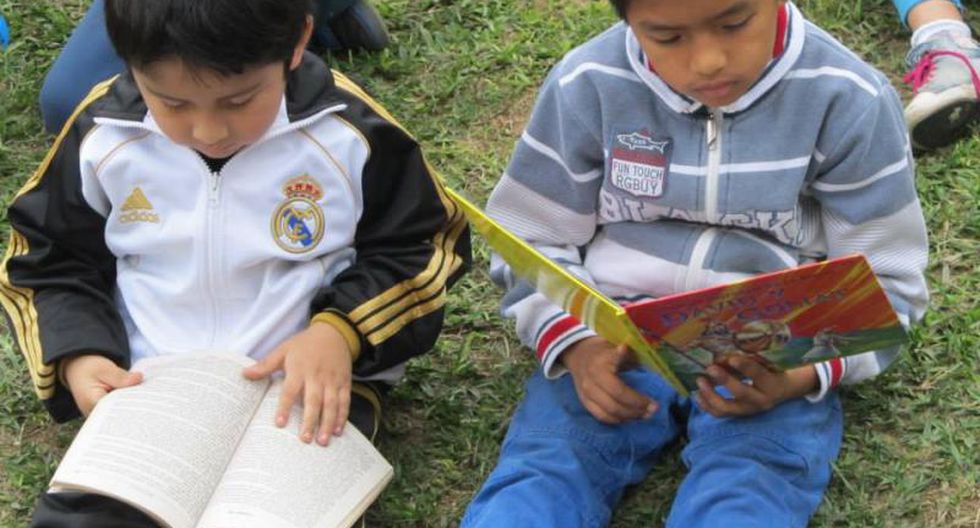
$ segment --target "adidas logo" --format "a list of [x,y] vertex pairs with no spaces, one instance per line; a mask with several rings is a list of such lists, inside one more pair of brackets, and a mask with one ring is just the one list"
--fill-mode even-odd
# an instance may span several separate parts
[[123,213],[119,219],[120,223],[126,224],[139,222],[156,223],[160,222],[159,215],[153,212],[153,206],[139,187],[135,187],[123,203],[122,208]]

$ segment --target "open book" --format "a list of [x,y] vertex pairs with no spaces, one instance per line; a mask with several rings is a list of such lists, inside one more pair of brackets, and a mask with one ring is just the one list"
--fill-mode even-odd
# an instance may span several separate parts
[[295,407],[287,428],[277,428],[273,422],[282,382],[248,381],[240,371],[253,360],[238,355],[194,355],[157,357],[138,362],[133,369],[144,372],[144,381],[135,387],[113,391],[101,400],[84,424],[52,478],[51,491],[85,491],[109,496],[133,505],[165,526],[176,528],[309,528],[351,527],[393,476],[393,468],[364,436],[348,423],[340,437],[332,437],[328,447],[302,443],[297,436],[302,413]]
[[641,363],[659,373],[683,395],[696,388],[696,379],[711,363],[723,363],[732,355],[747,355],[771,369],[785,369],[905,343],[909,338],[864,256],[854,255],[748,278],[737,282],[622,306],[572,274],[505,228],[457,193],[449,190],[474,227],[519,277],[608,341],[629,346]]

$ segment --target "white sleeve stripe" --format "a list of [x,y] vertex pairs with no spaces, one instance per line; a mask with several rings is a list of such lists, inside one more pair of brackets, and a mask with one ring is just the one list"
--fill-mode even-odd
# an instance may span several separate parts
[[849,80],[856,84],[857,86],[875,97],[879,96],[879,91],[867,81],[853,72],[839,68],[825,66],[820,68],[810,69],[798,69],[790,72],[783,78],[788,79],[810,79],[822,76],[834,76],[844,78]]
[[814,182],[812,186],[815,189],[826,192],[842,192],[855,190],[869,186],[879,180],[902,171],[909,166],[909,161],[907,156],[903,156],[902,160],[887,166],[871,176],[861,181],[843,184],[838,184],[819,182]]
[[830,376],[829,367],[826,362],[825,362],[814,365],[818,378],[818,388],[813,392],[807,395],[806,394],[806,399],[812,403],[818,402],[826,396],[830,388]]
[[[723,164],[719,166],[718,170],[720,174],[772,172],[798,168],[807,166],[810,162],[812,156],[805,156],[796,158],[768,161],[750,162]],[[678,164],[670,164],[670,171],[673,173],[695,176],[705,176],[708,171],[708,166],[698,166]]]
[[559,85],[563,87],[572,82],[579,76],[584,73],[590,71],[594,71],[618,77],[639,83],[643,82],[633,71],[604,65],[593,62],[586,62],[579,65],[570,73],[564,76],[559,79]]
[[545,144],[534,138],[526,131],[522,135],[522,140],[533,150],[545,156],[559,164],[574,181],[580,183],[588,182],[602,176],[603,172],[601,168],[584,173],[577,173],[571,170],[571,169],[557,152]]

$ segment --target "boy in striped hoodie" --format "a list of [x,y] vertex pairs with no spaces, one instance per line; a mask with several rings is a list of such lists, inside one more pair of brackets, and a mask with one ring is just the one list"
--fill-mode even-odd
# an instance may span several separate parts
[[[818,260],[859,252],[866,255],[904,325],[920,319],[926,307],[926,231],[914,185],[913,164],[900,101],[884,76],[804,18],[793,4],[778,0],[612,0],[623,21],[568,54],[549,74],[508,169],[489,199],[488,212],[507,227],[621,303],[700,288]],[[463,527],[536,526],[605,526],[626,486],[642,481],[666,446],[682,434],[688,438],[682,457],[689,469],[667,519],[667,526],[805,526],[822,499],[841,443],[843,414],[835,387],[874,377],[896,359],[899,349],[883,350],[777,373],[750,361],[730,360],[731,371],[711,367],[692,398],[682,397],[655,373],[631,367],[630,351],[612,346],[513,275],[502,260],[494,258],[491,274],[508,289],[503,301],[503,314],[515,318],[521,341],[536,351],[542,367],[531,379],[505,439],[498,464],[472,502],[462,522]]]

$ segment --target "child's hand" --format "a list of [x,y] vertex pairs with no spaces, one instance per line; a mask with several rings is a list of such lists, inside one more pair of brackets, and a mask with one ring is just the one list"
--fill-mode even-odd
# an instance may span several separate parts
[[85,354],[66,359],[62,371],[66,382],[76,404],[83,416],[87,417],[101,398],[113,390],[138,385],[142,380],[142,373],[136,372],[130,372],[121,368],[112,361],[104,356],[92,354]]
[[331,434],[339,435],[342,431],[349,411],[352,369],[351,352],[343,336],[330,324],[316,322],[281,344],[269,355],[243,372],[248,379],[261,379],[282,368],[286,373],[276,416],[276,426],[283,427],[287,424],[291,408],[301,393],[303,400],[303,416],[299,439],[307,443],[311,442],[318,430],[317,443],[327,446]]
[[[804,396],[817,388],[818,380],[815,368],[811,365],[785,371],[772,371],[753,359],[746,357],[737,356],[728,360],[727,366],[737,372],[734,373],[718,365],[708,366],[707,373],[710,378],[702,377],[697,380],[699,391],[695,396],[699,406],[705,411],[716,417],[747,416],[770,410],[783,401]],[[732,395],[732,399],[726,399],[715,391],[714,386],[725,386]]]
[[624,346],[617,347],[600,337],[590,337],[573,344],[570,348],[562,353],[561,359],[571,373],[579,399],[588,411],[599,421],[609,424],[616,424],[631,420],[651,417],[657,408],[657,404],[650,398],[634,390],[622,381],[617,373],[634,360],[628,348]]

